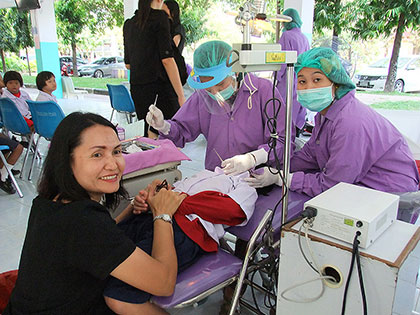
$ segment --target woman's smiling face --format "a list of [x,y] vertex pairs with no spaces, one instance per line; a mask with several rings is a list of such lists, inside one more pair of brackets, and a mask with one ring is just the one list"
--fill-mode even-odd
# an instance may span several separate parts
[[121,145],[116,133],[112,128],[101,125],[95,125],[84,130],[81,136],[81,143],[73,150],[72,159],[72,168],[73,174],[76,180],[88,193],[92,199],[99,202],[102,196],[106,193],[113,193],[118,191],[123,171],[125,167],[125,161],[122,155]]

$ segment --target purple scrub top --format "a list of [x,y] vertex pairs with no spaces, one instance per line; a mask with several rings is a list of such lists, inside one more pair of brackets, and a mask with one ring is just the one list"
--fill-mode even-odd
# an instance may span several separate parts
[[311,137],[304,147],[291,158],[291,171],[293,175],[290,190],[315,196],[340,182],[345,182],[387,192],[409,192],[418,190],[419,176],[417,168],[411,152],[405,140],[399,131],[386,119],[374,110],[360,102],[355,96],[354,89],[332,104],[322,120],[319,112],[315,118],[315,127]]
[[[300,28],[292,28],[294,29],[287,30],[283,32],[279,40],[279,44],[282,46],[282,50],[297,51],[298,56],[309,49],[309,43],[307,37],[301,32]],[[305,123],[306,111],[297,100],[297,95],[296,91],[297,85],[296,73],[294,79],[293,98],[293,102],[292,119],[295,125],[301,130]],[[286,100],[286,86],[287,80],[286,65],[282,65],[281,69],[277,74],[277,78],[278,82],[277,87],[283,99]]]
[[[169,122],[171,126],[169,134],[160,136],[171,140],[179,147],[184,147],[185,143],[193,141],[202,133],[207,141],[205,168],[212,171],[216,166],[220,167],[221,162],[214,151],[214,148],[224,160],[228,158],[262,148],[269,152],[268,144],[270,137],[270,133],[267,127],[267,119],[264,113],[265,104],[273,95],[273,85],[269,80],[257,77],[248,73],[238,91],[232,112],[224,114],[210,114],[199,93],[195,92],[178,111]],[[274,88],[275,96],[283,102],[278,114],[277,129],[280,138],[277,143],[276,150],[281,162],[283,154],[285,105],[278,91]],[[271,102],[267,109],[268,116],[273,118],[273,106]],[[294,143],[295,129],[292,125],[292,143]],[[274,155],[270,153],[269,162],[274,161]],[[295,145],[292,144],[292,151]]]

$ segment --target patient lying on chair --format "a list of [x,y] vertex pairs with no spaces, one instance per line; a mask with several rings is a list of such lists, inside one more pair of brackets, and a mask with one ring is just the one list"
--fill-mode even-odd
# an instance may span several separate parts
[[[182,193],[188,195],[183,201],[172,219],[175,246],[178,262],[178,272],[183,270],[197,260],[203,253],[217,251],[220,238],[225,234],[225,227],[246,224],[252,215],[257,197],[256,190],[241,179],[250,176],[246,173],[235,176],[226,175],[217,167],[214,172],[205,170],[191,177],[175,183],[173,189],[173,193]],[[141,249],[150,254],[152,250],[153,230],[153,218],[151,213],[147,212],[147,205],[145,201],[147,197],[146,191],[140,191],[134,201],[136,210],[118,225]],[[108,306],[115,311],[121,311],[127,303],[141,304],[146,302],[150,299],[151,295],[128,285],[120,280],[111,277],[104,292]]]

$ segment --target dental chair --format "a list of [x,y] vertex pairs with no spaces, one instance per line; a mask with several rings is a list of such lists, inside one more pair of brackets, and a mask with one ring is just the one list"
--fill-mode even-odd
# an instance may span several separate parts
[[[227,231],[242,240],[248,242],[244,261],[220,248],[217,253],[206,254],[193,265],[178,275],[176,287],[173,295],[169,297],[153,297],[152,301],[164,308],[180,308],[196,304],[202,299],[238,280],[231,306],[230,315],[235,312],[238,302],[243,306],[256,312],[258,310],[240,297],[243,284],[252,286],[258,290],[265,290],[246,278],[248,274],[258,269],[257,261],[262,258],[256,254],[255,248],[263,250],[267,241],[272,242],[280,235],[281,219],[281,207],[274,213],[274,217],[271,221],[274,208],[280,199],[282,194],[281,187],[275,186],[268,194],[259,196],[257,200],[254,213],[247,225],[231,227]],[[298,217],[302,211],[304,202],[310,199],[310,197],[289,191],[288,215],[287,221]]]

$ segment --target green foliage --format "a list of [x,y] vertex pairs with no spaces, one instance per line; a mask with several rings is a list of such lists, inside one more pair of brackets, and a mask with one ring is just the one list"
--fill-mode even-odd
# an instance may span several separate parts
[[33,37],[31,31],[31,23],[29,13],[28,11],[19,11],[15,8],[11,8],[8,13],[7,16],[15,33],[15,46],[23,49],[35,46],[34,45]]
[[210,30],[206,28],[205,23],[207,21],[206,17],[207,11],[211,5],[210,1],[202,0],[193,1],[191,0],[180,0],[178,2],[180,9],[180,17],[181,23],[184,27],[186,31],[186,45],[190,45],[196,42],[202,38],[210,34]]
[[186,31],[186,46],[196,42],[202,38],[210,34],[210,30],[206,28],[204,24],[206,21],[206,9],[198,8],[193,10],[188,10],[182,11],[181,19],[181,23],[184,27]]
[[[6,66],[8,70],[12,70],[20,72],[26,72],[28,71],[28,67],[27,62],[23,60],[14,54],[13,54],[5,58]],[[29,62],[31,63],[30,64],[31,70],[36,71],[36,61],[34,60]]]
[[0,9],[0,35],[1,33],[0,40],[0,50],[12,52],[17,52],[17,48],[14,44],[14,36],[12,27],[10,21],[6,16],[7,16],[8,9]]
[[403,15],[405,20],[401,32],[404,32],[407,28],[419,29],[420,25],[420,0],[367,0],[356,0],[355,5],[358,9],[358,17],[357,21],[352,29],[354,36],[364,39],[376,38],[383,35],[388,36],[394,33],[401,15]]
[[55,3],[55,9],[57,24],[57,32],[60,37],[64,43],[68,45],[75,44],[78,42],[78,36],[82,31],[85,26],[88,22],[88,16],[85,7],[81,1],[75,0],[60,0]]
[[353,2],[340,0],[316,0],[314,12],[314,31],[318,33],[323,34],[325,29],[333,29],[333,35],[337,36],[341,34],[343,31],[348,30],[354,20],[354,6]]
[[410,101],[401,101],[395,102],[389,101],[374,103],[370,105],[371,107],[380,109],[399,110],[420,110],[420,102],[418,101],[408,100]]
[[111,28],[116,25],[117,26],[122,26],[124,19],[124,7],[123,0],[90,0],[84,1],[86,12],[88,13],[89,23],[88,25],[90,30],[93,34],[100,32],[106,27]]

